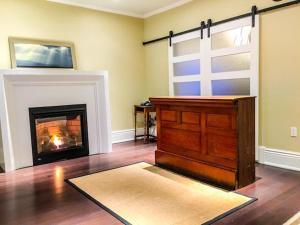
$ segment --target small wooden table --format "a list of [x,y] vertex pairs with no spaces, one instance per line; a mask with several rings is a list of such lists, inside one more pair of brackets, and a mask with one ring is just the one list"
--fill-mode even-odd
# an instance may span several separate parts
[[[134,107],[135,125],[135,138],[134,140],[136,141],[138,137],[143,137],[144,139],[144,143],[149,143],[151,137],[155,139],[156,137],[156,136],[149,134],[149,125],[150,113],[152,112],[156,112],[156,110],[154,106],[147,106],[135,105]],[[144,115],[144,134],[142,135],[137,135],[137,114],[139,113],[143,113]]]

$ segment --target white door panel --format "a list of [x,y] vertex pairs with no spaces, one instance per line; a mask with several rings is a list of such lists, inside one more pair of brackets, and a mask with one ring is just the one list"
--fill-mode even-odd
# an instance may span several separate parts
[[259,85],[258,81],[259,65],[259,17],[257,14],[256,18],[255,27],[252,27],[252,18],[250,17],[210,27],[210,37],[209,39],[207,29],[203,29],[203,39],[200,38],[200,31],[197,31],[172,38],[172,46],[169,47],[169,93],[171,96],[176,95],[194,95],[198,96],[227,95],[246,95],[257,96],[256,101],[256,150],[258,145],[258,97]]

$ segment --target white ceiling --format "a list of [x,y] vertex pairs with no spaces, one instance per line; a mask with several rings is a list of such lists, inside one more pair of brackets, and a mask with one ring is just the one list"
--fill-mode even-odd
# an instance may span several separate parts
[[193,0],[47,0],[50,1],[65,4],[71,5],[103,11],[132,16],[142,18],[144,18],[160,13],[187,3]]

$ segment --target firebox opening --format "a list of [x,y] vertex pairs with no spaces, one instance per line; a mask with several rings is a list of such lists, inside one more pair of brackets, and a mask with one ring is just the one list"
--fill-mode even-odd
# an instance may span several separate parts
[[37,149],[38,153],[44,152],[61,151],[65,149],[80,146],[82,146],[81,123],[80,119],[80,115],[75,116],[65,116],[49,118],[41,119],[36,119],[37,141]]
[[46,163],[64,159],[73,158],[81,156],[88,155],[88,141],[87,128],[86,105],[72,105],[68,106],[57,106],[49,107],[29,108],[30,115],[33,157],[34,165]]

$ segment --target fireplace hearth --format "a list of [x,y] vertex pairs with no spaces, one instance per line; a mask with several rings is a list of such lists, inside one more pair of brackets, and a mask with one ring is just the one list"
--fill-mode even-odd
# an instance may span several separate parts
[[55,106],[45,107],[29,108],[32,147],[33,165],[38,165],[52,162],[65,159],[69,159],[89,155],[87,120],[86,105],[65,105],[63,106]]

